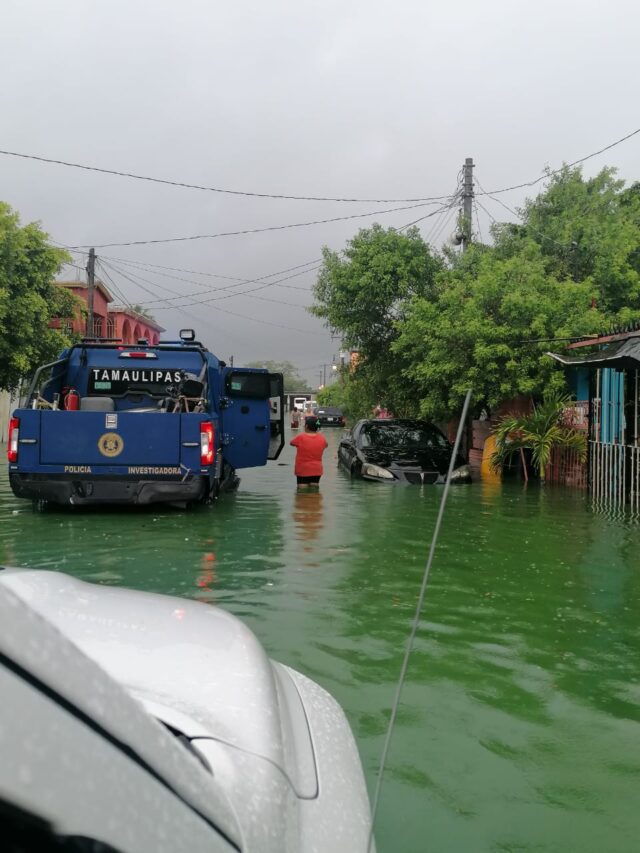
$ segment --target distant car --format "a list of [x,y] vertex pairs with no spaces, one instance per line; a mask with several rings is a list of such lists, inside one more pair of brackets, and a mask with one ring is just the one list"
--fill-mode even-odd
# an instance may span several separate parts
[[[387,419],[383,420],[361,420],[356,423],[348,436],[340,442],[338,454],[339,461],[352,475],[379,482],[401,482],[419,485],[444,483],[451,459],[452,446],[440,430],[428,422],[409,419]],[[471,483],[471,470],[462,457],[457,456],[451,482],[462,483]]]
[[314,412],[321,426],[344,427],[346,422],[341,409],[334,407],[318,407]]

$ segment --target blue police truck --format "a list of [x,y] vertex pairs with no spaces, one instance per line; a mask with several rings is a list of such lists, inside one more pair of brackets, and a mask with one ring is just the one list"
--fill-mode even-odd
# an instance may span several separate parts
[[221,491],[238,485],[237,469],[265,465],[268,459],[277,459],[284,444],[283,377],[261,369],[244,369],[226,365],[196,340],[193,330],[181,330],[179,340],[150,345],[144,339],[131,346],[117,342],[85,339],[63,352],[58,360],[40,367],[33,378],[24,407],[14,410],[10,423],[8,452],[10,485],[16,496],[42,502],[79,505],[167,503],[181,505],[214,500]]

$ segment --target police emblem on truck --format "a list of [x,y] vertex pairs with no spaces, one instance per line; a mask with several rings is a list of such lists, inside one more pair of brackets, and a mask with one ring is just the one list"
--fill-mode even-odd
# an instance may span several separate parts
[[118,456],[122,451],[124,447],[123,439],[117,433],[109,432],[103,434],[98,441],[98,448],[101,454],[104,456],[112,458]]

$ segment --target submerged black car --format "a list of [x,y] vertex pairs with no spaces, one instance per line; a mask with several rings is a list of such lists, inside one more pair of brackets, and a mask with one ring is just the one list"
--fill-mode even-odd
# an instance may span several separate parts
[[[445,482],[453,448],[440,429],[427,422],[409,419],[381,419],[377,420],[362,420],[356,423],[348,436],[340,442],[338,454],[340,463],[354,475],[369,480],[384,482],[403,482],[419,485]],[[471,482],[471,472],[463,457],[457,456],[451,482]]]
[[329,426],[344,427],[345,423],[345,419],[341,409],[334,407],[319,407],[314,410],[314,414],[319,421],[321,426]]

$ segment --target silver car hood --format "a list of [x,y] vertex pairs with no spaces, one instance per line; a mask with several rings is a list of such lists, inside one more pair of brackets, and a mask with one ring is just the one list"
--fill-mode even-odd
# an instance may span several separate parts
[[7,568],[0,571],[0,582],[51,623],[146,707],[148,712],[185,736],[211,764],[218,779],[231,797],[248,849],[270,850],[261,832],[279,840],[273,849],[347,851],[364,848],[370,820],[369,804],[357,750],[342,709],[327,692],[299,673],[269,659],[255,636],[239,619],[217,607],[185,599],[87,583],[58,572]]
[[[39,613],[44,616],[131,693],[142,701],[152,713],[190,738],[209,737],[265,758],[285,770],[286,766],[280,714],[279,692],[283,689],[272,664],[254,635],[239,619],[216,607],[173,597],[86,583],[61,573],[7,568],[2,573],[2,581]],[[307,790],[298,793],[314,797],[313,764],[307,768]]]

